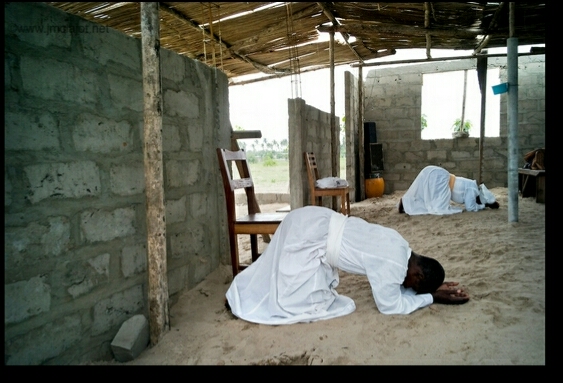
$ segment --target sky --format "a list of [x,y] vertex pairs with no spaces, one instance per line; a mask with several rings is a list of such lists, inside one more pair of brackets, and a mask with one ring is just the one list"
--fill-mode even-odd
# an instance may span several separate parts
[[[426,116],[428,125],[421,133],[421,139],[428,139],[451,138],[452,126],[456,119],[460,119],[463,107],[464,81],[464,71],[458,71],[450,72],[423,74],[422,99],[421,113]],[[465,107],[464,121],[473,123],[470,132],[470,137],[480,137],[481,105],[481,95],[476,70],[467,71],[467,81]],[[499,74],[499,68],[487,70],[485,137],[498,137],[500,132],[500,96],[493,95],[492,86],[500,83]]]
[[[301,97],[307,104],[326,112],[330,112],[330,69],[322,69],[317,71],[303,73],[295,77],[290,76],[241,85],[230,85],[229,90],[230,118],[233,129],[239,127],[245,130],[260,130],[264,139],[280,141],[288,138],[288,114],[287,107],[288,99],[298,97],[295,90],[300,81]],[[335,66],[334,79],[335,116],[344,117],[344,72],[349,71],[357,78],[359,74],[359,68],[354,68],[349,65]],[[393,61],[411,59],[426,59],[426,53],[425,49],[412,49],[408,50],[399,50],[395,55],[375,60],[375,62]],[[473,51],[432,50],[432,58],[463,56],[470,55]],[[488,49],[488,53],[506,53],[506,48]],[[370,70],[378,67],[363,67],[364,78]],[[529,46],[520,46],[519,52],[529,52]],[[488,80],[486,84],[488,88],[499,83]],[[478,131],[479,117],[472,122]],[[442,103],[441,108],[447,109]],[[298,82],[293,84],[292,79]]]

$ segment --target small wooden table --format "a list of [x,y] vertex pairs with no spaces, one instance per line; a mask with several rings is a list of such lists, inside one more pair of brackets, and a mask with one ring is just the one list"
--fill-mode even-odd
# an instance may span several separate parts
[[[536,198],[536,202],[541,203],[545,203],[545,170],[536,170],[519,168],[518,172],[519,174],[519,186],[521,194],[523,198],[533,196]],[[532,181],[530,181],[530,178],[535,178],[535,183]]]

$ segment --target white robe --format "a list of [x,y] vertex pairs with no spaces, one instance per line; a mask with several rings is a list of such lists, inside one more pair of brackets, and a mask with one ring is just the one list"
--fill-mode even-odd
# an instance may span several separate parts
[[[307,206],[290,212],[282,222],[262,255],[252,264],[236,276],[226,294],[228,302],[234,315],[250,322],[275,325],[317,321],[346,315],[355,311],[355,303],[351,298],[340,295],[335,290],[339,282],[338,269],[355,274],[367,275],[375,302],[380,312],[387,314],[407,314],[433,303],[431,294],[417,294],[413,289],[405,289],[402,285],[405,278],[411,250],[408,243],[395,230],[367,222],[357,217],[346,217],[325,207]],[[332,231],[330,248],[336,249],[337,253],[333,258],[327,254],[330,221],[335,214],[343,224]],[[335,237],[341,237],[341,241],[335,241]],[[330,264],[338,263],[336,268]]]
[[453,190],[449,188],[450,174],[447,170],[437,166],[427,166],[419,173],[407,191],[402,198],[403,207],[405,212],[410,215],[421,215],[425,214],[444,215],[459,213],[463,211],[462,207],[455,206],[451,205],[451,201],[465,205],[465,210],[470,211],[478,211],[485,208],[485,204],[477,204],[476,197],[479,196],[479,189],[476,181],[462,177],[456,176]]

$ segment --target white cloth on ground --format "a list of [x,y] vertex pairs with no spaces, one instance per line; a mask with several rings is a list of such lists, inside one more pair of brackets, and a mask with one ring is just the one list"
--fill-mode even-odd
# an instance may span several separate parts
[[333,214],[330,219],[327,241],[327,260],[331,267],[338,268],[338,262],[344,226],[347,218],[347,216],[340,214]]
[[[479,194],[479,189],[475,180],[471,180],[463,177],[456,176],[453,188],[451,190],[449,185],[450,179],[450,174],[447,170],[440,167],[431,165],[424,168],[417,176],[402,198],[403,207],[405,212],[410,215],[421,215],[425,214],[442,215],[461,213],[464,209],[468,211],[476,211],[484,209],[485,205],[476,203],[476,198]],[[452,206],[451,201],[465,205],[464,208],[457,206]]]
[[346,180],[336,177],[328,177],[317,180],[314,185],[319,188],[334,188],[350,186]]
[[226,294],[228,302],[234,315],[250,322],[276,325],[323,320],[351,314],[355,309],[355,303],[351,298],[340,295],[336,291],[339,281],[338,269],[355,274],[367,275],[375,302],[380,312],[386,314],[406,314],[433,303],[431,294],[417,294],[411,289],[405,289],[402,285],[405,278],[411,250],[407,242],[395,230],[367,222],[357,217],[347,217],[342,226],[342,235],[337,268],[331,266],[327,257],[327,248],[329,237],[329,228],[333,215],[340,214],[324,207],[308,206],[291,211],[278,228],[264,252],[257,260],[235,277]]
[[493,194],[485,185],[483,182],[479,187],[479,194],[481,202],[484,203],[492,204],[496,202],[496,198]]

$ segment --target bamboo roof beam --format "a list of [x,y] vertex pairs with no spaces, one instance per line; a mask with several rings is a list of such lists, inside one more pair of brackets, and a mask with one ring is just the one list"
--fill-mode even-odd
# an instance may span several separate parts
[[[271,68],[268,66],[254,61],[232,49],[231,46],[220,39],[212,33],[203,28],[203,33],[207,38],[211,39],[214,43],[218,44],[223,48],[228,51],[231,56],[244,61],[253,66],[258,70],[266,74],[277,74],[290,73],[286,70],[282,70]],[[161,3],[160,10],[173,16],[185,23],[185,24],[198,31],[202,31],[202,28],[196,23],[177,11]]]
[[[497,25],[497,21],[500,13],[505,3],[501,2],[495,12],[492,19],[489,27],[489,31],[495,29]],[[482,40],[478,47],[474,50],[473,54],[475,54],[480,53],[482,49],[484,49],[487,45],[491,37],[491,34],[487,34]]]
[[[343,33],[349,33],[353,35],[372,34],[380,33],[385,34],[395,34],[419,36],[423,33],[420,27],[394,25],[387,23],[367,24],[363,23],[350,23],[345,25],[331,26],[320,26],[316,28],[321,32],[328,32],[333,31]],[[429,28],[429,32],[434,36],[441,37],[457,38],[466,39],[485,33],[482,29],[473,29],[470,31],[459,29],[454,30],[448,29]]]
[[[323,12],[332,23],[334,27],[335,26],[340,25],[338,21],[330,10],[326,7],[325,3],[319,2],[317,3]],[[347,45],[362,64],[364,61],[357,51],[353,48],[349,42],[349,34],[345,32],[340,32],[340,33],[344,40]]]
[[[287,20],[284,18],[283,20],[273,24],[272,23],[268,28],[257,35],[251,37],[236,43],[230,47],[235,50],[239,50],[243,47],[246,47],[254,45],[260,45],[271,41],[270,33],[280,29],[285,30],[287,29]],[[299,12],[293,13],[293,18],[298,19],[302,17],[306,16],[311,12],[307,8]]]

